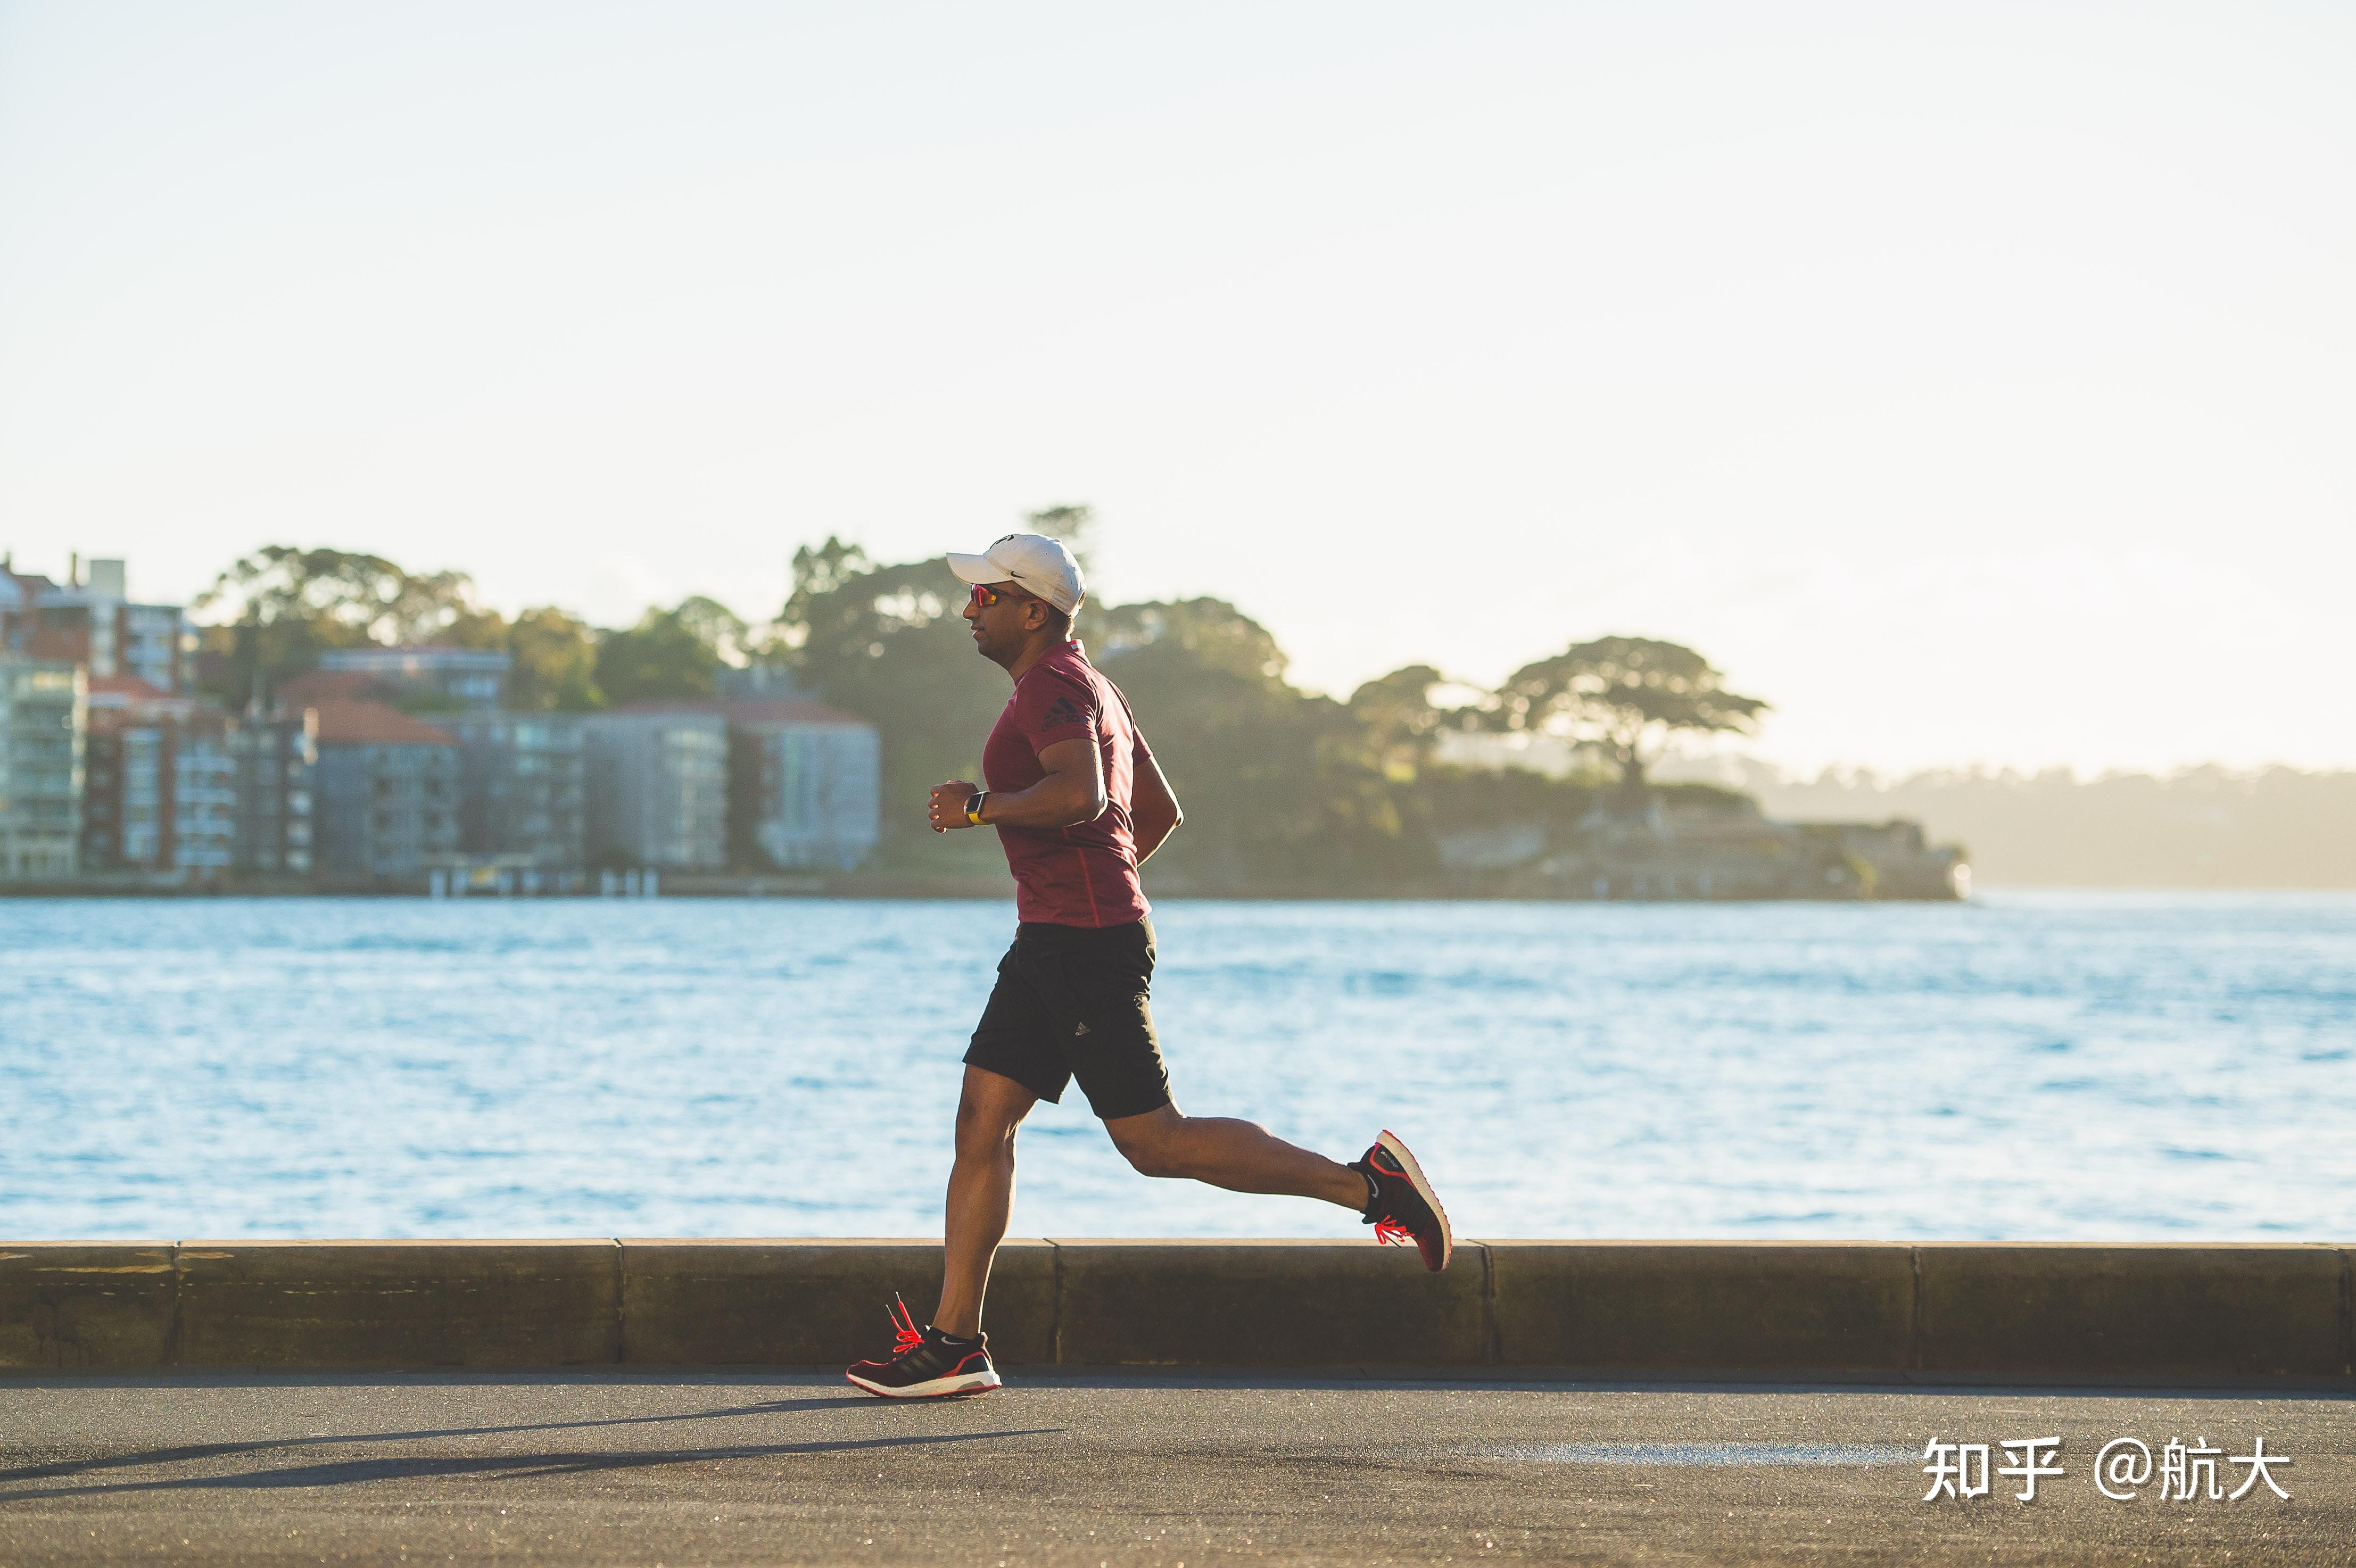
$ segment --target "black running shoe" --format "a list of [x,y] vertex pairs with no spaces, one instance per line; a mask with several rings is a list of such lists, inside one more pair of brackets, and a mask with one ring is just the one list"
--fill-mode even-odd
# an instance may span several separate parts
[[1452,1253],[1452,1235],[1443,1209],[1416,1159],[1394,1133],[1385,1129],[1363,1158],[1349,1167],[1370,1178],[1376,1188],[1363,1214],[1364,1222],[1375,1225],[1377,1244],[1414,1242],[1428,1271],[1444,1270]]
[[873,1393],[885,1398],[924,1398],[970,1395],[1002,1386],[988,1353],[986,1333],[968,1340],[955,1339],[929,1326],[918,1330],[897,1292],[889,1313],[895,1331],[894,1352],[889,1360],[859,1361],[847,1369],[847,1380]]

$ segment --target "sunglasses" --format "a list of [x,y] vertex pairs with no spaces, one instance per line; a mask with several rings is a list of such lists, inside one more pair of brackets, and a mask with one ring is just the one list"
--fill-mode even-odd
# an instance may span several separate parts
[[1035,600],[1035,596],[1014,589],[996,588],[990,585],[976,583],[971,586],[970,602],[974,606],[985,609],[992,607],[1003,600],[1012,599]]

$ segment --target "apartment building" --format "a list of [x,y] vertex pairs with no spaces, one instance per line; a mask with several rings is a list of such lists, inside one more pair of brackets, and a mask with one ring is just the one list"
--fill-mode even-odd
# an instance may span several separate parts
[[690,871],[722,870],[727,860],[728,742],[726,720],[710,706],[652,706],[584,716],[589,850],[593,864]]
[[505,703],[512,665],[511,656],[504,650],[423,645],[389,647],[373,645],[324,651],[314,676],[296,677],[305,687],[290,683],[279,699],[284,705],[294,706],[305,691],[402,703],[406,699],[424,698],[435,705],[473,711],[498,711]]
[[182,606],[135,603],[129,598],[126,563],[121,560],[92,560],[85,576],[76,556],[62,584],[43,575],[16,572],[12,559],[0,562],[0,649],[29,657],[82,665],[95,679],[132,676],[167,694],[191,691],[198,633]]
[[133,676],[91,677],[88,683],[84,803],[81,820],[81,868],[86,870],[183,871],[199,878],[223,878],[232,868],[238,791],[231,741],[237,725],[225,715]]
[[434,866],[445,863],[459,850],[462,785],[459,747],[452,734],[384,704],[366,701],[330,701],[308,709],[317,757],[315,773],[316,868],[334,879],[378,882],[421,882]]
[[72,662],[27,657],[0,650],[0,879],[68,878],[77,872],[80,859],[87,726],[87,676]]
[[850,870],[873,852],[880,827],[880,743],[873,725],[812,699],[726,701],[720,707],[729,727],[731,858],[740,865]]
[[494,712],[435,716],[460,746],[462,781],[460,848],[470,860],[490,860],[524,869],[560,872],[584,869],[589,859],[587,762],[584,720],[578,714]]
[[232,863],[239,873],[305,876],[314,870],[317,850],[315,829],[316,772],[318,761],[317,714],[310,709],[269,717],[250,716],[233,727],[229,742],[235,763],[236,822]]

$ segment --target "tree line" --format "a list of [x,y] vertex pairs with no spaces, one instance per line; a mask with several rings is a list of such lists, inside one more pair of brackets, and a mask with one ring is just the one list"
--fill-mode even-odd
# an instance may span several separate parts
[[[1483,691],[1416,664],[1363,684],[1344,700],[1294,688],[1275,636],[1227,600],[1205,597],[1082,608],[1076,628],[1096,662],[1130,697],[1189,818],[1155,866],[1162,887],[1335,889],[1424,881],[1440,876],[1439,837],[1445,829],[1526,823],[1566,831],[1600,805],[1626,808],[1664,791],[1645,781],[1645,765],[1672,733],[1750,732],[1766,703],[1729,690],[1702,655],[1675,643],[1622,635],[1576,643]],[[380,555],[269,546],[232,564],[198,603],[220,618],[205,631],[204,680],[223,701],[242,706],[337,647],[425,642],[505,650],[512,656],[511,707],[569,711],[712,697],[723,667],[778,666],[806,692],[876,725],[882,748],[885,869],[982,868],[996,850],[979,835],[941,841],[926,830],[919,804],[942,778],[978,777],[980,745],[1006,691],[1003,672],[976,656],[961,612],[965,591],[941,558],[877,562],[862,547],[832,537],[795,552],[790,593],[774,619],[753,623],[707,596],[649,609],[628,627],[599,628],[558,605],[529,608],[509,618],[482,604],[463,571],[411,572]],[[1451,764],[1439,754],[1448,731],[1563,736],[1584,746],[1592,771],[1565,779]],[[1066,539],[1086,560],[1091,519],[1085,507],[1032,513],[1030,527]],[[1707,785],[1674,785],[1676,795],[1711,795]]]

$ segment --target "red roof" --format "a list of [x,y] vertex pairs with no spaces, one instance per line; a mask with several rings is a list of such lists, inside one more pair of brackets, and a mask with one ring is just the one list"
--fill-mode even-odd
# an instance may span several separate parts
[[101,732],[163,721],[184,720],[195,714],[198,706],[192,698],[166,692],[136,676],[90,677],[87,684],[90,724]]
[[458,742],[447,732],[382,703],[357,700],[332,700],[307,704],[317,715],[316,740],[319,744],[431,745],[454,746]]
[[102,696],[112,698],[124,704],[144,702],[186,700],[176,698],[137,676],[93,676],[88,678],[88,693],[93,703]]

